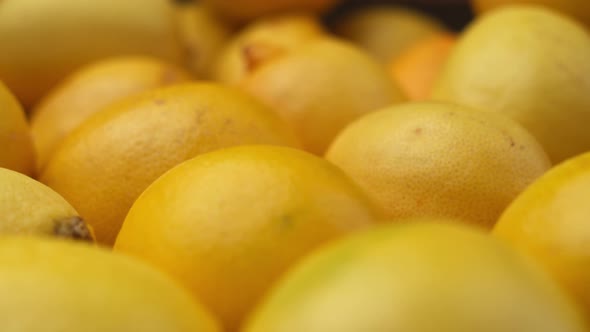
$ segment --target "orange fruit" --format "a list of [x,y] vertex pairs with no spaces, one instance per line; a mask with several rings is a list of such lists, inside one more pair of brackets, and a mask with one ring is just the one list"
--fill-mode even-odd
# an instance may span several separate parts
[[11,169],[29,175],[33,175],[35,171],[35,154],[29,126],[24,112],[20,104],[4,84],[0,80],[0,147],[0,167]]
[[202,83],[187,83],[153,90],[128,98],[97,113],[68,136],[56,151],[39,178],[67,199],[95,230],[97,239],[100,243],[108,245],[113,243],[128,210],[139,195],[148,185],[166,171],[181,162],[202,153],[229,146],[258,143],[296,146],[297,142],[291,133],[272,111],[251,97],[238,90],[216,84]]
[[447,33],[441,33],[417,42],[404,51],[402,54],[392,60],[389,67],[393,77],[400,85],[402,89],[411,100],[425,100],[429,98],[433,86],[446,61],[447,58],[455,42],[455,37]]
[[297,11],[305,11],[317,13],[323,12],[335,5],[340,0],[236,0],[203,0],[203,3],[216,11],[221,15],[238,22],[248,21],[272,14]]
[[554,164],[590,150],[590,132],[587,125],[590,121],[590,72],[590,33],[575,21],[554,11],[538,6],[515,5],[503,7],[477,19],[458,40],[433,89],[432,99],[452,102],[481,109],[499,112],[517,121],[539,141]]
[[514,4],[533,4],[542,5],[571,16],[590,26],[590,3],[586,0],[472,0],[472,4],[477,13],[483,13],[500,7],[505,5]]
[[336,22],[334,29],[337,34],[349,40],[363,48],[381,62],[385,64],[402,53],[408,47],[420,40],[445,31],[443,24],[433,17],[412,9],[401,6],[391,5],[369,5],[350,12],[339,18]]
[[586,202],[590,194],[590,152],[570,159],[556,166],[527,188],[505,211],[494,228],[493,234],[505,240],[519,249],[532,255],[545,265],[579,302],[585,310],[586,316],[590,320],[590,205]]
[[309,41],[324,36],[325,32],[317,17],[309,14],[293,13],[275,15],[259,19],[249,24],[234,37],[225,47],[216,63],[214,79],[227,84],[236,85],[253,72],[274,58],[296,50]]
[[180,68],[155,58],[144,56],[130,56],[109,58],[90,64],[79,69],[50,91],[32,111],[31,126],[32,133],[37,152],[38,162],[38,168],[42,169],[49,159],[54,151],[64,138],[89,117],[111,103],[132,95],[154,88],[189,80],[190,76]]
[[225,149],[201,155],[174,168],[158,179],[137,199],[126,218],[115,245],[115,250],[142,258],[177,277],[220,318],[227,331],[237,331],[243,318],[261,298],[272,283],[297,260],[310,251],[326,242],[374,224],[378,213],[362,191],[338,169],[326,161],[302,151],[283,147],[257,146],[244,146]]
[[362,186],[386,211],[390,218],[400,218],[429,216],[459,219],[485,227],[491,228],[502,212],[518,194],[550,167],[548,158],[538,142],[525,130],[514,121],[497,114],[445,103],[416,102],[386,108],[358,119],[341,132],[327,152],[327,158],[341,168]]
[[562,332],[587,332],[578,309],[562,290],[536,262],[519,254],[491,236],[448,220],[434,219],[413,219],[402,225],[387,225],[335,242],[313,253],[292,269],[272,290],[250,319],[244,332],[349,332],[372,331],[444,332],[505,332],[509,331]]
[[46,239],[17,237],[1,237],[0,242],[0,315],[3,332],[30,332],[35,331],[86,332],[126,332],[131,331],[154,332],[185,332],[189,331],[210,332],[220,331],[217,323],[210,313],[176,282],[162,272],[134,259],[83,244]]
[[382,107],[405,100],[399,88],[391,79],[384,68],[363,51],[346,42],[328,38],[320,38],[302,45],[299,49],[268,61],[242,81],[241,87],[274,108],[281,116],[291,126],[301,139],[305,149],[313,153],[322,154],[339,131],[349,123],[359,117]]

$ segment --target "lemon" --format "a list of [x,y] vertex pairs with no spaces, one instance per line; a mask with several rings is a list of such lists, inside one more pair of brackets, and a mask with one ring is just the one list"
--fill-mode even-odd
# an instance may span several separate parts
[[325,32],[317,17],[309,14],[291,13],[266,17],[253,21],[233,37],[224,48],[215,64],[214,79],[225,84],[236,85],[263,65],[275,58],[296,50],[309,41],[324,36]]
[[478,13],[485,13],[489,11],[500,7],[504,5],[523,3],[521,4],[536,4],[546,6],[552,9],[572,16],[578,19],[587,25],[590,25],[590,2],[583,0],[561,0],[557,1],[553,0],[472,0],[473,6]]
[[183,2],[176,5],[176,19],[177,27],[185,55],[185,61],[188,67],[194,74],[200,78],[210,78],[212,75],[212,69],[222,50],[230,38],[232,31],[232,27],[223,20],[218,17],[208,8],[201,3],[191,2]]
[[20,104],[4,84],[0,80],[0,145],[2,148],[0,151],[0,167],[8,168],[29,175],[33,175],[35,171],[35,152],[29,126],[24,112]]
[[590,320],[590,209],[586,199],[590,196],[590,154],[586,153],[559,164],[536,181],[514,201],[502,215],[493,231],[495,235],[505,240],[516,247],[538,258],[585,308],[586,316]]
[[236,331],[244,317],[261,298],[272,283],[295,262],[308,252],[329,241],[373,225],[379,216],[378,212],[361,190],[337,168],[321,158],[291,148],[264,146],[244,146],[220,150],[201,155],[174,168],[155,181],[136,201],[125,220],[115,244],[115,250],[143,258],[178,278],[219,317],[228,331]]
[[0,167],[0,216],[0,234],[45,235],[92,241],[93,233],[71,205],[61,196],[45,185],[23,174]]
[[586,125],[590,120],[590,74],[590,36],[583,26],[571,19],[551,10],[538,6],[506,6],[481,17],[463,33],[456,45],[434,88],[432,99],[449,101],[474,107],[499,112],[517,121],[535,136],[547,152],[552,162],[556,163],[590,150],[590,133]]
[[340,133],[326,154],[327,158],[340,167],[363,187],[385,210],[390,218],[428,216],[456,218],[490,228],[515,197],[550,167],[549,160],[537,141],[525,130],[515,122],[495,113],[476,110],[452,104],[427,102],[415,102],[389,107],[365,116],[350,125]]
[[362,50],[344,41],[326,37],[313,40],[303,45],[299,49],[276,58],[263,65],[241,82],[241,87],[274,108],[279,115],[291,126],[301,139],[305,149],[316,154],[323,154],[338,132],[349,123],[361,116],[386,106],[405,100],[405,96],[383,67]]
[[88,118],[93,114],[112,103],[132,95],[155,88],[189,80],[190,76],[183,70],[174,65],[153,57],[141,56],[125,56],[123,57],[112,57],[92,63],[77,70],[49,92],[33,110],[31,118],[31,130],[37,153],[37,167],[42,169],[63,139]]
[[7,0],[0,2],[0,45],[4,45],[0,54],[0,77],[26,107],[32,107],[45,93],[62,79],[81,66],[108,56],[143,54],[155,56],[171,62],[181,62],[182,52],[174,22],[174,5],[168,0],[37,0]]
[[95,230],[98,242],[107,245],[112,245],[128,210],[135,200],[148,185],[169,169],[182,162],[202,153],[225,147],[248,144],[269,144],[299,146],[295,137],[273,112],[255,99],[238,90],[212,83],[186,83],[148,91],[121,101],[98,112],[75,130],[61,144],[40,175],[40,180],[65,197],[84,217]]
[[163,273],[130,258],[113,254],[103,249],[69,242],[36,238],[0,237],[0,317],[3,332],[75,332],[84,331],[93,332],[154,331],[184,332],[189,331],[216,332],[220,331],[213,317],[180,286]]
[[462,332],[503,332],[510,331],[563,332],[586,331],[578,309],[546,272],[533,262],[492,237],[451,220],[437,219],[411,219],[404,225],[388,225],[341,240],[317,251],[301,262],[278,283],[249,320],[244,332],[357,332],[361,331]]

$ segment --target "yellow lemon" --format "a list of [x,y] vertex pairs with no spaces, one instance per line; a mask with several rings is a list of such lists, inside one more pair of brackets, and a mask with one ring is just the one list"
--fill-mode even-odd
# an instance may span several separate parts
[[483,13],[500,7],[504,5],[515,4],[521,3],[522,4],[536,4],[546,6],[554,10],[559,11],[572,16],[578,19],[582,22],[590,26],[590,3],[586,0],[472,0],[473,6],[478,13]]
[[29,175],[33,175],[35,171],[35,155],[32,138],[25,114],[20,104],[4,84],[0,80],[0,144],[1,148],[0,153],[0,167],[8,168]]
[[123,332],[134,331],[157,332],[183,332],[190,331],[215,332],[220,331],[213,317],[180,286],[163,273],[128,257],[120,256],[95,247],[69,242],[35,238],[5,237],[0,239],[0,316],[3,332],[77,332],[81,331],[96,332]]
[[453,50],[434,88],[433,99],[449,101],[502,113],[517,121],[535,136],[555,163],[590,150],[590,132],[586,126],[590,121],[590,73],[590,35],[578,22],[542,7],[521,5],[504,7],[481,17],[461,36]]
[[148,185],[166,171],[179,163],[202,153],[225,147],[247,144],[271,144],[297,146],[297,142],[291,133],[272,111],[248,95],[238,90],[211,83],[186,83],[150,91],[131,97],[100,111],[75,130],[60,146],[41,174],[40,179],[66,198],[94,228],[98,242],[109,245],[113,243],[128,210],[139,195]]
[[31,130],[37,152],[37,167],[42,169],[63,139],[77,127],[93,114],[112,103],[129,96],[151,89],[189,80],[190,76],[179,68],[156,58],[141,56],[130,56],[109,58],[90,64],[79,69],[50,91],[32,111],[31,124]]
[[320,38],[303,45],[297,50],[275,59],[263,65],[242,81],[241,87],[274,108],[281,116],[291,126],[301,139],[306,150],[317,154],[322,154],[340,130],[352,121],[365,114],[405,99],[399,88],[390,77],[385,69],[364,52],[349,43],[329,38]]
[[557,284],[534,262],[519,254],[491,236],[446,220],[445,219],[408,220],[406,225],[389,225],[341,240],[312,254],[294,268],[276,285],[251,318],[244,332],[350,332],[369,331],[454,332],[505,332],[509,331],[562,332],[580,332],[587,331],[576,307]]
[[0,234],[44,235],[84,240],[93,241],[93,233],[76,211],[64,198],[45,185],[23,174],[0,167],[0,216]]
[[242,319],[260,299],[271,284],[297,260],[311,250],[331,240],[372,225],[379,216],[374,207],[361,190],[337,168],[326,161],[302,151],[283,147],[257,146],[246,146],[225,149],[201,155],[174,168],[155,181],[135,202],[124,223],[115,245],[115,250],[141,257],[177,277],[220,318],[228,331],[237,331]]
[[216,81],[234,85],[239,83],[253,72],[273,59],[295,50],[311,40],[324,36],[325,33],[317,17],[308,14],[290,13],[262,18],[251,23],[236,35],[232,39],[224,49],[216,63],[214,77]]
[[590,205],[586,202],[590,194],[590,153],[585,153],[556,166],[535,182],[514,201],[502,215],[493,231],[494,234],[512,244],[517,248],[529,253],[538,258],[584,307],[586,312],[586,316],[590,321]]
[[365,189],[386,211],[390,218],[428,216],[457,218],[486,227],[491,227],[503,211],[518,194],[551,166],[544,151],[531,135],[514,121],[497,114],[445,103],[415,102],[387,108],[359,119],[341,132],[327,153],[327,159],[339,166]]
[[176,7],[176,21],[180,39],[182,43],[185,54],[185,61],[189,69],[197,76],[201,78],[210,78],[212,75],[212,69],[223,48],[230,38],[232,31],[232,27],[201,3],[193,2],[179,3]]
[[81,66],[105,57],[121,55],[133,55],[140,54],[156,56],[172,62],[180,62],[182,53],[174,22],[174,6],[170,0],[40,0],[6,0],[0,2],[0,45],[4,45],[0,54],[0,77],[26,107],[31,107],[51,88],[63,78]]

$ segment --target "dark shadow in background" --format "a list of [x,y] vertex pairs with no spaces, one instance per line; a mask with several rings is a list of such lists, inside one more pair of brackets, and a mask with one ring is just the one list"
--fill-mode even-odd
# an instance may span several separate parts
[[451,29],[457,31],[461,31],[473,18],[473,13],[467,1],[455,0],[401,0],[397,1],[389,0],[349,0],[340,5],[326,16],[326,22],[329,24],[341,16],[360,7],[376,4],[392,4],[401,5],[416,9],[436,17],[444,23]]
[[[451,29],[456,31],[460,31],[473,19],[473,14],[469,4],[469,0],[343,0],[342,4],[333,10],[325,16],[325,20],[328,24],[332,22],[342,15],[357,8],[374,4],[393,4],[402,5],[422,11],[438,18]],[[183,3],[198,2],[198,0],[173,0],[178,3]]]

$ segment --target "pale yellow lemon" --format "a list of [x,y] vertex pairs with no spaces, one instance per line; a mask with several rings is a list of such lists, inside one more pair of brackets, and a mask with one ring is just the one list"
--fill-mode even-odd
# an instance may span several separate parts
[[182,53],[174,22],[174,5],[168,0],[14,0],[5,0],[0,2],[0,45],[4,45],[0,54],[0,77],[26,107],[31,107],[54,85],[77,68],[88,63],[108,56],[145,54],[159,57],[174,62],[181,62]]
[[587,330],[575,305],[541,267],[491,236],[448,220],[436,219],[408,220],[406,225],[389,225],[341,240],[312,254],[290,271],[272,290],[250,319],[244,332],[348,332],[371,331],[451,332],[505,332],[509,331],[562,332],[582,332]]
[[189,331],[216,332],[220,330],[214,318],[176,282],[162,272],[133,259],[83,244],[36,238],[10,237],[0,237],[0,318],[3,332],[77,332],[81,331],[96,332],[122,332],[134,331],[157,332],[185,332]]
[[472,0],[473,8],[479,13],[485,13],[489,11],[505,5],[516,4],[534,4],[546,6],[552,9],[572,16],[589,26],[590,26],[590,2],[586,0]]
[[385,210],[390,218],[420,217],[424,216],[447,217],[458,219],[488,228],[492,227],[502,212],[520,192],[550,168],[550,163],[547,156],[537,141],[517,123],[500,115],[452,104],[425,102],[416,102],[386,108],[358,119],[339,134],[326,154],[327,158],[341,168],[362,186]]
[[503,7],[477,19],[459,39],[434,87],[433,99],[449,101],[501,113],[517,121],[533,134],[542,145],[554,163],[590,150],[590,132],[587,125],[590,121],[590,63],[590,34],[576,21],[544,7],[519,5]]

